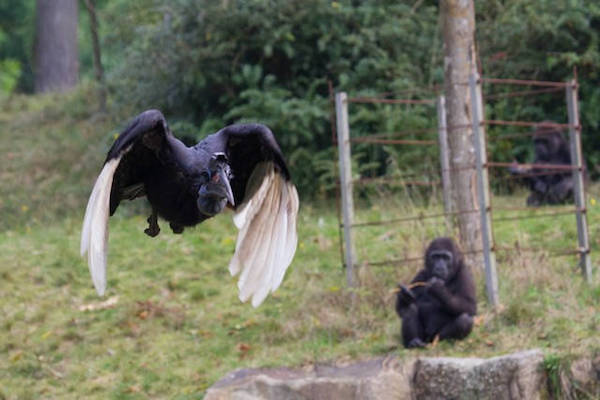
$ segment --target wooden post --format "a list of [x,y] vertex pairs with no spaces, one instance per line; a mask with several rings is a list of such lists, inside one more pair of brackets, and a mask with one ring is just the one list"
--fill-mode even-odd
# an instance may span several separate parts
[[449,152],[447,136],[447,128],[445,106],[445,96],[439,96],[437,102],[438,134],[440,158],[442,182],[443,197],[445,216],[447,235],[451,235],[452,231],[452,218],[450,214],[452,211],[451,194],[450,171]]
[[495,307],[499,305],[498,290],[498,284],[496,270],[496,262],[494,250],[492,224],[489,189],[485,132],[481,124],[482,118],[482,100],[479,76],[474,70],[469,77],[469,83],[471,99],[472,121],[474,145],[476,156],[477,187],[481,224],[481,232],[486,281],[486,289],[489,303]]
[[350,134],[349,129],[347,96],[345,92],[340,92],[335,95],[336,109],[337,135],[339,158],[341,195],[345,252],[345,263],[347,280],[347,284],[350,288],[355,286],[355,273],[354,269],[356,264],[355,252],[352,234],[352,227],[354,218],[351,161]]
[[580,257],[580,265],[585,280],[590,284],[592,280],[592,270],[590,254],[589,236],[587,222],[586,204],[584,182],[584,172],[581,145],[581,128],[579,119],[577,85],[577,81],[571,80],[566,88],[566,97],[568,110],[571,163],[576,168],[573,170],[574,192],[574,197],[576,208],[576,216]]

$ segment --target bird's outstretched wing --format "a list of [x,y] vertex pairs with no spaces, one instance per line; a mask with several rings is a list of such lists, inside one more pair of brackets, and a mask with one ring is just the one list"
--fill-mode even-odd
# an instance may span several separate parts
[[207,146],[223,146],[231,167],[232,174],[231,185],[236,205],[235,209],[234,222],[239,230],[235,252],[230,262],[229,269],[232,275],[241,274],[238,283],[240,301],[244,302],[250,298],[254,307],[259,306],[269,293],[277,289],[283,280],[285,272],[292,260],[297,246],[296,222],[299,204],[297,191],[290,179],[290,175],[278,144],[269,128],[260,124],[239,124],[226,127],[205,140]]
[[103,295],[106,285],[106,262],[108,231],[108,217],[113,214],[122,199],[132,199],[145,195],[145,191],[143,183],[143,174],[158,165],[167,162],[173,162],[177,158],[169,154],[177,151],[176,140],[170,133],[163,115],[158,110],[148,110],[137,116],[117,138],[109,151],[103,168],[95,183],[86,208],[81,237],[80,250],[82,256],[88,254],[88,264],[94,285],[99,295]]

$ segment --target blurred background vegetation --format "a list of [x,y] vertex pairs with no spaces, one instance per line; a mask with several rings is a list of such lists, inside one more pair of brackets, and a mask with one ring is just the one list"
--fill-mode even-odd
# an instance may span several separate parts
[[[353,96],[364,95],[435,99],[443,82],[443,53],[438,25],[438,1],[429,0],[404,1],[256,0],[136,0],[96,0],[100,42],[108,97],[107,108],[111,129],[120,129],[128,119],[147,108],[161,108],[176,134],[200,138],[226,124],[252,119],[270,125],[284,150],[303,198],[322,199],[332,195],[335,152],[332,146],[332,111],[328,84]],[[481,0],[476,3],[476,28],[481,70],[486,77],[563,81],[572,78],[575,66],[579,80],[585,156],[594,178],[600,173],[600,76],[600,4],[587,0]],[[35,23],[35,0],[3,0],[0,4],[0,97],[6,101],[20,94],[33,92],[32,66]],[[357,105],[350,110],[352,135],[436,128],[435,109],[421,106]],[[381,175],[415,170],[424,177],[431,171],[420,164],[438,165],[436,147],[356,145],[354,151],[361,175]],[[508,98],[486,103],[488,116],[495,119],[539,121],[549,119],[566,122],[565,95],[561,92],[541,98]],[[79,96],[94,94],[93,51],[87,9],[82,1],[79,8],[79,34],[80,87],[88,87]],[[510,142],[490,142],[491,159],[501,161],[526,160],[530,147],[528,138]],[[90,104],[88,99],[74,98],[73,110]],[[486,95],[515,88],[486,87]],[[490,137],[500,133],[499,129],[489,129]]]
[[[321,207],[320,201],[335,198],[336,152],[332,144],[330,88],[357,96],[435,99],[443,82],[443,55],[436,0],[356,1],[292,0],[95,0],[105,83],[96,80],[90,19],[84,1],[78,0],[79,86],[67,93],[33,94],[35,86],[33,73],[36,0],[0,0],[0,315],[0,378],[0,399],[76,398],[123,399],[167,398],[196,399],[221,376],[235,368],[286,364],[301,365],[344,357],[356,358],[395,351],[403,357],[415,354],[396,347],[401,341],[390,288],[413,277],[420,263],[382,268],[361,268],[358,308],[352,307],[340,261],[337,216],[332,201]],[[135,115],[148,108],[161,108],[176,135],[198,139],[232,122],[254,120],[270,125],[282,146],[302,199],[297,256],[283,286],[257,310],[240,303],[225,266],[235,245],[234,228],[215,218],[182,237],[166,234],[150,241],[142,233],[146,216],[143,201],[121,206],[111,223],[109,298],[117,304],[104,308],[92,288],[85,262],[77,253],[81,219],[94,180],[114,136]],[[494,226],[497,240],[515,249],[498,253],[500,297],[506,308],[494,311],[486,302],[481,269],[475,268],[482,323],[465,342],[439,344],[420,353],[426,356],[492,356],[525,348],[542,348],[548,354],[598,354],[600,325],[598,273],[592,286],[581,280],[573,258],[549,257],[577,239],[572,215],[555,218],[505,221]],[[485,77],[564,81],[572,78],[576,66],[579,81],[585,158],[593,178],[600,176],[600,3],[590,0],[478,0],[475,5],[480,66]],[[402,184],[403,179],[439,181],[437,146],[375,146],[357,142],[352,148],[357,173],[364,177],[393,177],[397,186],[362,186],[356,190],[359,200],[378,199],[357,207],[357,222],[431,214],[442,206],[437,193]],[[432,105],[351,104],[351,134],[409,131],[407,138],[436,140],[436,111]],[[356,238],[360,260],[420,256],[426,243],[446,228],[434,219],[362,229]],[[566,122],[565,93],[490,99],[516,88],[485,85],[486,113],[493,119]],[[531,139],[498,140],[508,129],[488,129],[490,160],[528,159]],[[492,171],[495,204],[515,208],[524,204],[525,189],[513,197],[499,191],[504,171]],[[595,255],[600,244],[600,204],[589,196],[590,237]],[[548,252],[526,253],[532,246],[546,248]],[[101,86],[106,92],[106,105],[102,105]],[[91,304],[99,309],[83,312]]]

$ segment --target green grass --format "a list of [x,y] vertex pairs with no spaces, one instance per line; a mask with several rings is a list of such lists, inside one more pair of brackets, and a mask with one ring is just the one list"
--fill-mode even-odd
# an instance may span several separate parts
[[[550,257],[550,252],[576,246],[574,216],[506,221],[495,225],[496,242],[514,250],[497,253],[501,306],[497,311],[487,306],[482,271],[475,265],[481,323],[466,340],[409,352],[400,345],[400,323],[393,310],[394,297],[390,292],[398,282],[408,282],[420,266],[418,262],[378,267],[365,265],[369,261],[420,256],[429,239],[446,232],[438,219],[362,228],[357,232],[357,252],[363,265],[360,269],[360,288],[351,293],[345,286],[345,273],[341,266],[337,218],[333,207],[312,207],[303,201],[299,219],[299,249],[281,287],[257,309],[238,301],[236,282],[226,269],[235,244],[235,229],[228,216],[221,216],[181,235],[172,235],[163,221],[161,234],[152,240],[144,234],[146,213],[142,205],[122,207],[110,223],[108,289],[105,298],[97,298],[84,260],[78,254],[80,227],[85,202],[113,131],[123,122],[87,111],[94,108],[85,91],[64,97],[13,98],[0,110],[0,152],[4,158],[0,174],[0,399],[77,398],[101,399],[202,398],[205,389],[231,369],[264,366],[296,366],[339,359],[355,359],[393,352],[401,357],[428,356],[455,356],[486,357],[537,347],[548,353],[548,369],[564,358],[600,351],[600,288],[597,269],[600,206],[589,196],[589,219],[595,269],[593,284],[584,284],[573,257]],[[386,196],[374,198],[369,205],[358,202],[357,221],[366,221],[440,212],[440,203],[422,205]],[[494,198],[494,208],[520,207],[526,194]],[[549,251],[530,253],[522,249],[541,246]],[[495,216],[509,216],[513,213],[499,211]],[[101,307],[108,298],[114,305]]]
[[[211,220],[181,236],[164,232],[154,239],[146,238],[144,215],[111,219],[108,289],[105,299],[98,298],[93,290],[85,262],[78,254],[80,219],[68,218],[46,226],[10,230],[0,234],[0,354],[0,396],[7,398],[200,398],[208,386],[232,369],[258,366],[297,365],[343,358],[356,358],[393,352],[401,356],[434,355],[485,357],[538,346],[553,354],[581,354],[600,350],[598,332],[600,328],[600,287],[586,285],[573,267],[574,258],[549,258],[542,255],[515,257],[499,263],[501,310],[496,312],[486,306],[482,275],[477,271],[480,313],[485,318],[466,341],[442,344],[423,351],[407,351],[398,346],[400,323],[393,311],[393,298],[388,291],[399,281],[407,281],[419,266],[363,268],[355,305],[353,307],[340,263],[335,213],[303,206],[298,230],[300,239],[297,255],[281,288],[257,309],[238,301],[235,281],[225,269],[234,247],[235,229],[227,217]],[[422,247],[420,231],[413,239],[394,239],[397,246],[406,246],[418,253]],[[81,306],[98,304],[109,298],[118,298],[114,307],[81,312]]]
[[84,87],[67,95],[53,94],[33,97],[16,95],[6,99],[0,99],[0,152],[2,159],[0,166],[0,231],[26,224],[30,225],[44,223],[73,214],[72,210],[79,208],[89,194],[89,188],[98,173],[114,134],[127,122],[127,118],[116,113],[104,114],[95,112],[98,108],[94,101],[94,88]]

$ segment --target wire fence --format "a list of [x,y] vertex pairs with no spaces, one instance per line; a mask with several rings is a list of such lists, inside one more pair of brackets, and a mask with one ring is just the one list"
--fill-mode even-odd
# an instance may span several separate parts
[[[577,99],[577,81],[555,82],[512,79],[478,78],[472,75],[470,83],[475,99],[479,90],[481,110],[473,103],[472,124],[446,126],[444,98],[433,99],[389,98],[390,93],[367,97],[349,97],[344,93],[335,93],[335,125],[332,117],[332,142],[338,147],[340,174],[338,201],[340,236],[340,252],[347,270],[348,283],[351,287],[355,284],[354,270],[359,264],[356,255],[353,231],[364,227],[399,224],[417,221],[422,222],[446,219],[447,223],[456,217],[465,214],[480,214],[482,225],[489,224],[489,233],[482,232],[483,246],[478,250],[471,250],[464,253],[483,254],[486,262],[486,275],[488,296],[493,305],[497,303],[497,287],[492,287],[496,281],[494,252],[535,252],[544,251],[550,256],[579,255],[582,271],[587,281],[591,279],[590,249],[588,236],[583,179],[583,163],[581,155],[581,127],[579,123]],[[404,217],[354,222],[353,185],[376,185],[395,184],[404,186],[429,187],[444,187],[444,212],[402,216]],[[509,175],[505,179],[520,179],[556,175],[571,175],[574,182],[573,200],[574,206],[552,207],[493,207],[489,199],[490,187],[486,172],[493,168],[504,170],[511,168],[528,172],[513,176]],[[414,172],[385,176],[352,178],[351,161],[351,148],[352,144],[420,146],[439,147],[440,165],[437,175],[431,171]],[[494,240],[493,223],[530,219],[550,218],[572,214],[576,215],[578,242],[576,247],[549,250],[541,247],[510,247],[497,245]],[[436,107],[438,116],[438,128],[411,129],[351,136],[348,118],[348,105],[359,104],[382,104]],[[543,134],[546,127],[549,133],[557,129],[568,130],[570,147],[571,164],[531,163],[488,161],[488,142],[526,138]],[[485,101],[528,96],[533,97],[566,92],[568,123],[488,119],[483,118]],[[481,183],[479,190],[486,193],[475,209],[451,211],[447,203],[450,199],[448,179],[451,173],[476,170]],[[475,164],[450,167],[446,135],[460,129],[472,129],[475,141],[481,141],[481,153]],[[361,259],[360,266],[393,266],[423,261],[423,257],[403,257],[379,260]],[[483,96],[482,83],[489,85],[509,85],[534,87],[532,89],[510,91]],[[486,140],[485,127],[512,128],[508,133],[500,134]],[[513,128],[529,128],[527,132],[518,132]],[[413,95],[416,91],[406,93]],[[432,137],[436,132],[438,137]]]

